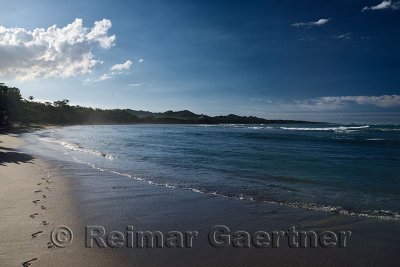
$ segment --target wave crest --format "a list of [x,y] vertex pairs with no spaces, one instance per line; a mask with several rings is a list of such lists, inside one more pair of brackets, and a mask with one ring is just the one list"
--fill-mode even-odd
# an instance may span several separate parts
[[109,159],[113,159],[117,158],[117,156],[109,154],[106,154],[96,150],[83,148],[75,144],[66,142],[66,141],[59,140],[52,138],[46,137],[42,137],[44,138],[40,138],[39,140],[47,142],[54,143],[58,144],[70,150],[77,151],[94,155],[99,156],[101,156]]
[[285,130],[300,131],[339,131],[358,130],[367,128],[371,127],[368,125],[364,125],[366,126],[345,126],[331,127],[317,128],[313,128],[295,127],[281,127],[279,128]]
[[[118,175],[128,177],[138,181],[144,182],[154,186],[159,186],[174,189],[190,191],[197,193],[204,194],[216,197],[220,197],[230,199],[253,201],[257,201],[291,207],[324,212],[335,213],[343,215],[376,219],[388,221],[400,222],[400,213],[398,212],[387,210],[363,210],[357,211],[347,210],[339,206],[332,206],[313,203],[289,201],[283,201],[263,199],[257,199],[252,196],[241,193],[237,194],[227,194],[223,192],[205,190],[194,187],[190,187],[166,183],[158,182],[117,171],[109,170],[108,172]],[[91,164],[92,168],[105,172],[105,171]]]

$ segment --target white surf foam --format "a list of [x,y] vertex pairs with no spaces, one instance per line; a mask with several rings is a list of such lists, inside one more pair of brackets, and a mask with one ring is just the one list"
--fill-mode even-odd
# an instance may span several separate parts
[[295,127],[281,127],[279,128],[285,130],[298,131],[347,131],[358,130],[367,128],[371,127],[368,125],[364,125],[366,126],[345,126],[331,127],[317,128],[313,128]]
[[101,156],[110,159],[114,159],[118,157],[110,154],[106,154],[96,150],[83,148],[78,146],[78,145],[66,142],[67,141],[58,140],[53,138],[43,137],[45,138],[40,138],[39,140],[47,142],[54,143],[58,144],[70,150],[72,150],[90,154],[98,156]]

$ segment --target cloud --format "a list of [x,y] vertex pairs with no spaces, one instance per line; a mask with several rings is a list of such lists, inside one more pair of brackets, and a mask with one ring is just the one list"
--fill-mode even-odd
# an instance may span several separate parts
[[28,99],[24,99],[31,102],[44,103],[42,104],[49,103],[53,103],[53,100],[43,99],[34,98],[32,101]]
[[140,63],[144,62],[144,60],[145,59],[141,58],[137,61]]
[[84,85],[85,84],[92,82],[97,82],[107,80],[112,78],[115,74],[114,72],[109,72],[111,73],[106,73],[97,78],[88,78],[83,81]]
[[132,61],[128,60],[125,63],[121,64],[117,64],[111,67],[111,69],[112,71],[117,70],[121,70],[126,69],[126,70],[130,69],[131,65],[132,65]]
[[365,7],[361,10],[362,12],[370,10],[378,10],[389,9],[396,10],[400,9],[400,2],[393,2],[390,0],[384,0],[379,4],[375,6],[371,6],[369,7],[367,6]]
[[101,75],[97,81],[101,81],[109,79],[113,76],[114,73],[106,74],[108,73],[102,75],[102,77]]
[[128,84],[128,86],[133,87],[138,87],[142,85],[141,83],[136,83],[134,84]]
[[293,23],[292,26],[295,27],[305,27],[309,28],[315,26],[321,26],[327,23],[332,19],[330,18],[326,18],[328,19],[319,19],[318,21],[312,22],[301,22]]
[[262,98],[251,98],[250,101],[254,102],[263,103],[261,102],[268,103],[272,103],[272,101],[268,99]]
[[351,39],[351,33],[346,33],[344,34],[339,35],[333,37],[335,38],[338,39]]
[[93,82],[97,82],[107,80],[112,78],[113,76],[121,74],[123,70],[129,70],[132,64],[132,61],[128,60],[126,62],[122,64],[118,64],[114,65],[110,68],[111,72],[103,74],[103,75],[98,78],[94,79],[88,78],[85,80],[84,79],[84,83]]
[[314,37],[302,37],[297,40],[307,42],[315,41],[317,39]]
[[92,53],[93,49],[97,47],[108,49],[114,45],[115,35],[109,36],[108,31],[112,25],[110,20],[105,19],[94,22],[94,27],[89,29],[82,26],[82,19],[77,19],[61,29],[54,25],[46,29],[42,28],[37,28],[32,31],[21,28],[6,28],[0,25],[0,56],[1,60],[0,69],[0,76],[16,76],[17,79],[24,80],[54,77],[67,77],[90,72],[93,67],[101,61],[95,59]]
[[299,107],[305,110],[319,111],[324,110],[335,110],[342,109],[346,107],[351,103],[361,105],[371,105],[383,108],[396,107],[400,107],[400,95],[383,95],[381,96],[339,96],[333,97],[333,96],[313,98],[314,99],[298,100],[295,101],[295,106]]

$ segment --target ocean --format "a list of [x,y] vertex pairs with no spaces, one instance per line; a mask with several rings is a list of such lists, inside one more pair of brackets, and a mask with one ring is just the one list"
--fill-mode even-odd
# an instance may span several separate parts
[[91,175],[100,177],[103,175],[121,177],[121,187],[127,178],[156,187],[163,187],[172,190],[186,190],[219,198],[228,198],[256,202],[266,202],[303,209],[307,209],[353,216],[374,218],[379,220],[400,221],[400,125],[358,125],[330,124],[296,125],[263,125],[225,124],[223,125],[118,125],[72,126],[42,130],[23,135],[30,145],[23,149],[46,158],[69,162],[75,166],[89,167],[94,171]]

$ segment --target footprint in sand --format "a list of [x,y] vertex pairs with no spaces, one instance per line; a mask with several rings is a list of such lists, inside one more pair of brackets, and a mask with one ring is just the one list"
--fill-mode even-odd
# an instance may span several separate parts
[[45,206],[41,206],[42,211],[43,210],[47,209],[47,207]]
[[37,259],[39,258],[34,258],[30,260],[23,263],[22,265],[25,267],[31,266],[32,262],[39,260]]
[[35,201],[31,201],[36,204],[41,201],[39,200],[33,200]]
[[38,214],[39,213],[35,213],[30,215],[31,218],[35,218]]
[[56,248],[54,244],[52,242],[48,242],[47,245],[48,245],[48,249],[51,249]]
[[42,190],[36,190],[35,193],[43,192],[42,191]]
[[41,183],[36,184],[39,186],[43,184]]
[[39,231],[37,232],[32,234],[32,238],[35,238],[42,233],[43,233],[43,231]]
[[46,226],[49,224],[47,221],[43,221],[42,223],[45,227]]
[[47,198],[47,195],[42,195],[43,198]]

